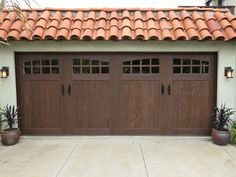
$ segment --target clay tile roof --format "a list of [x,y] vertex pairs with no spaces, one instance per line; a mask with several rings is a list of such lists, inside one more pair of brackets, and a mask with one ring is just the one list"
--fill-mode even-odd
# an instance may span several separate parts
[[0,40],[6,41],[11,40],[145,40],[167,40],[171,41],[182,40],[195,40],[199,41],[204,40],[222,40],[226,41],[236,39],[236,17],[226,9],[200,8],[194,8],[157,9],[152,8],[146,9],[137,8],[129,9],[116,9],[110,8],[94,9],[59,9],[55,8],[37,9],[29,9],[23,10],[23,14],[27,22],[25,23],[17,16],[16,12],[12,12],[6,11],[0,12]]

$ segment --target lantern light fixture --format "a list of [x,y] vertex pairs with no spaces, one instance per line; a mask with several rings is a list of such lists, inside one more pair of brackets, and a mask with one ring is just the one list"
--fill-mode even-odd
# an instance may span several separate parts
[[7,78],[9,75],[9,67],[2,67],[0,70],[0,78]]
[[234,69],[233,71],[232,67],[225,67],[225,71],[224,74],[226,78],[233,78],[233,73]]

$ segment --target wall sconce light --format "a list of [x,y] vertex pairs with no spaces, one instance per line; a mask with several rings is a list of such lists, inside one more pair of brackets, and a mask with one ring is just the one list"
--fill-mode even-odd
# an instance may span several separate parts
[[0,78],[7,78],[9,75],[9,67],[2,67],[0,70]]
[[225,77],[228,78],[233,78],[233,73],[234,69],[233,71],[232,67],[225,67]]

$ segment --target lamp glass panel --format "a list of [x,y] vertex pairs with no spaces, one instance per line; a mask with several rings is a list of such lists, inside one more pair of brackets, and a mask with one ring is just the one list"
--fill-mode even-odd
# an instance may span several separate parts
[[232,70],[227,70],[227,78],[232,78]]
[[7,76],[7,71],[6,70],[2,70],[2,78],[6,78]]

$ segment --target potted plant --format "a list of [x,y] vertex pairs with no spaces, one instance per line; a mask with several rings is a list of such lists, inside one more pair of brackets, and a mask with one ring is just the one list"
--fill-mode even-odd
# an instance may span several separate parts
[[232,122],[231,129],[231,142],[232,144],[236,144],[236,120]]
[[17,122],[18,118],[18,108],[15,108],[15,106],[10,106],[6,105],[5,107],[1,108],[0,109],[0,114],[2,117],[1,123],[5,124],[9,127],[8,128],[3,130],[1,134],[2,143],[5,145],[13,145],[17,143],[19,141],[20,135],[21,134],[19,129],[14,127]]
[[214,121],[213,119],[212,137],[214,143],[218,145],[228,145],[226,144],[230,143],[231,137],[230,131],[229,131],[231,120],[230,116],[235,113],[234,112],[233,110],[232,112],[232,108],[227,108],[225,104],[224,105],[222,104],[220,108],[215,108],[215,112],[213,113]]
[[2,115],[0,113],[0,133],[1,135],[2,127]]

